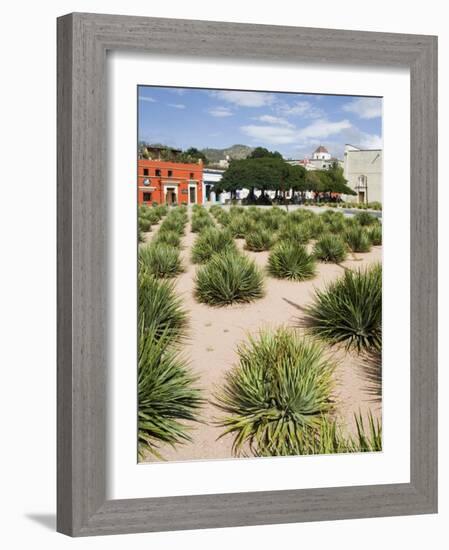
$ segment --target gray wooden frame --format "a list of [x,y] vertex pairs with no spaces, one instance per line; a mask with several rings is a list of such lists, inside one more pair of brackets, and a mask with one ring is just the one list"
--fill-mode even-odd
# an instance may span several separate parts
[[[75,13],[58,18],[58,482],[57,531],[74,536],[204,528],[431,513],[437,511],[437,37],[429,36],[242,24]],[[106,89],[105,60],[107,50],[133,50],[139,52],[221,58],[375,65],[409,68],[411,73],[411,447],[411,483],[380,485],[120,500],[106,500],[105,448],[106,426],[105,388],[108,359],[106,350],[107,296],[107,236],[105,122]]]

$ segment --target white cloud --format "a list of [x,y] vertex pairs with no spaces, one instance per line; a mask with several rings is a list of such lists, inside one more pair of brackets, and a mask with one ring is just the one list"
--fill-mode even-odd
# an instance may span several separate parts
[[273,104],[276,98],[274,94],[262,92],[226,91],[211,91],[211,96],[232,104],[243,107],[260,107]]
[[171,103],[167,104],[167,105],[173,108],[180,109],[184,109],[187,107],[183,104],[174,104]]
[[262,116],[254,117],[254,119],[265,123],[289,127],[294,127],[294,125],[290,123],[287,119],[270,115],[260,115]]
[[343,106],[344,111],[353,113],[363,119],[370,119],[380,117],[382,114],[382,100],[379,98],[359,98],[351,101]]
[[213,116],[220,118],[232,116],[234,114],[230,108],[223,106],[219,106],[208,109],[208,113]]
[[341,121],[335,122],[331,122],[326,119],[320,119],[301,129],[298,134],[300,139],[319,138],[325,138],[331,135],[337,134],[351,127],[351,123],[346,119]]
[[278,112],[284,116],[300,116],[304,118],[318,118],[324,116],[324,111],[321,109],[314,106],[308,101],[297,101],[291,104],[284,102],[279,103],[276,107],[277,112]]
[[248,136],[262,142],[272,144],[287,144],[296,142],[297,131],[288,127],[265,125],[247,125],[241,127],[241,131]]
[[383,145],[383,141],[380,135],[373,134],[367,134],[363,133],[360,137],[359,144],[361,148],[370,149],[382,149]]
[[156,100],[150,96],[139,96],[139,101],[152,102],[156,102]]
[[326,119],[320,119],[302,128],[297,128],[292,125],[285,126],[277,125],[247,125],[240,128],[243,133],[255,140],[270,144],[290,144],[295,143],[299,144],[314,143],[318,140],[327,138],[332,135],[338,134],[352,127],[350,123],[347,119],[336,122],[331,122]]

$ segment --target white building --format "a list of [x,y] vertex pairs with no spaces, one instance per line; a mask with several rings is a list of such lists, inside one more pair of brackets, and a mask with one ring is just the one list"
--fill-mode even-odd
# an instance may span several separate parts
[[357,196],[346,196],[346,200],[362,203],[366,203],[375,201],[382,202],[382,185],[383,181],[382,174],[382,168],[383,162],[381,149],[361,149],[351,145],[347,144],[345,148],[344,159],[344,176],[348,183],[347,185],[356,192]]
[[296,160],[286,160],[289,164],[302,166],[307,170],[311,171],[316,170],[326,170],[330,169],[335,162],[339,165],[343,167],[343,162],[335,157],[332,157],[328,150],[323,145],[318,146],[313,153],[311,158],[307,158]]
[[203,168],[203,191],[202,195],[204,204],[208,203],[225,202],[227,193],[221,193],[218,197],[213,189],[215,184],[221,180],[224,170],[207,168]]

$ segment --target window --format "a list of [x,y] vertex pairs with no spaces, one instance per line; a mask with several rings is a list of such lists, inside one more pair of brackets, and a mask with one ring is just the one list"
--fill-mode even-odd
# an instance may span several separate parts
[[159,177],[161,176],[161,170],[157,168],[155,170],[155,175]]
[[190,179],[193,180],[194,178],[194,173],[190,173]]
[[173,171],[172,170],[168,170],[168,177],[172,177],[173,175]]
[[148,176],[149,174],[149,170],[148,168],[144,168],[143,170],[143,174],[144,176]]
[[150,192],[144,192],[143,195],[143,202],[151,202],[152,198],[152,193]]

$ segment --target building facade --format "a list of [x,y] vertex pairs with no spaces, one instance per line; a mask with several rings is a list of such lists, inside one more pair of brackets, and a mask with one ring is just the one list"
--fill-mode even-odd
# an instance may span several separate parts
[[154,203],[161,204],[201,204],[203,201],[203,165],[201,161],[197,163],[182,163],[170,161],[147,159],[138,159],[138,201],[139,205],[146,204],[150,205]]
[[366,203],[376,201],[382,203],[382,187],[383,179],[382,174],[383,158],[381,149],[361,149],[351,145],[347,144],[345,148],[344,159],[344,176],[348,183],[347,185],[356,192],[356,196],[346,196],[346,200],[361,203]]
[[323,146],[321,145],[313,151],[311,158],[307,158],[294,160],[286,160],[289,164],[302,166],[307,170],[311,171],[316,170],[329,170],[336,162],[339,166],[343,167],[343,162],[335,157],[332,157],[328,150]]

